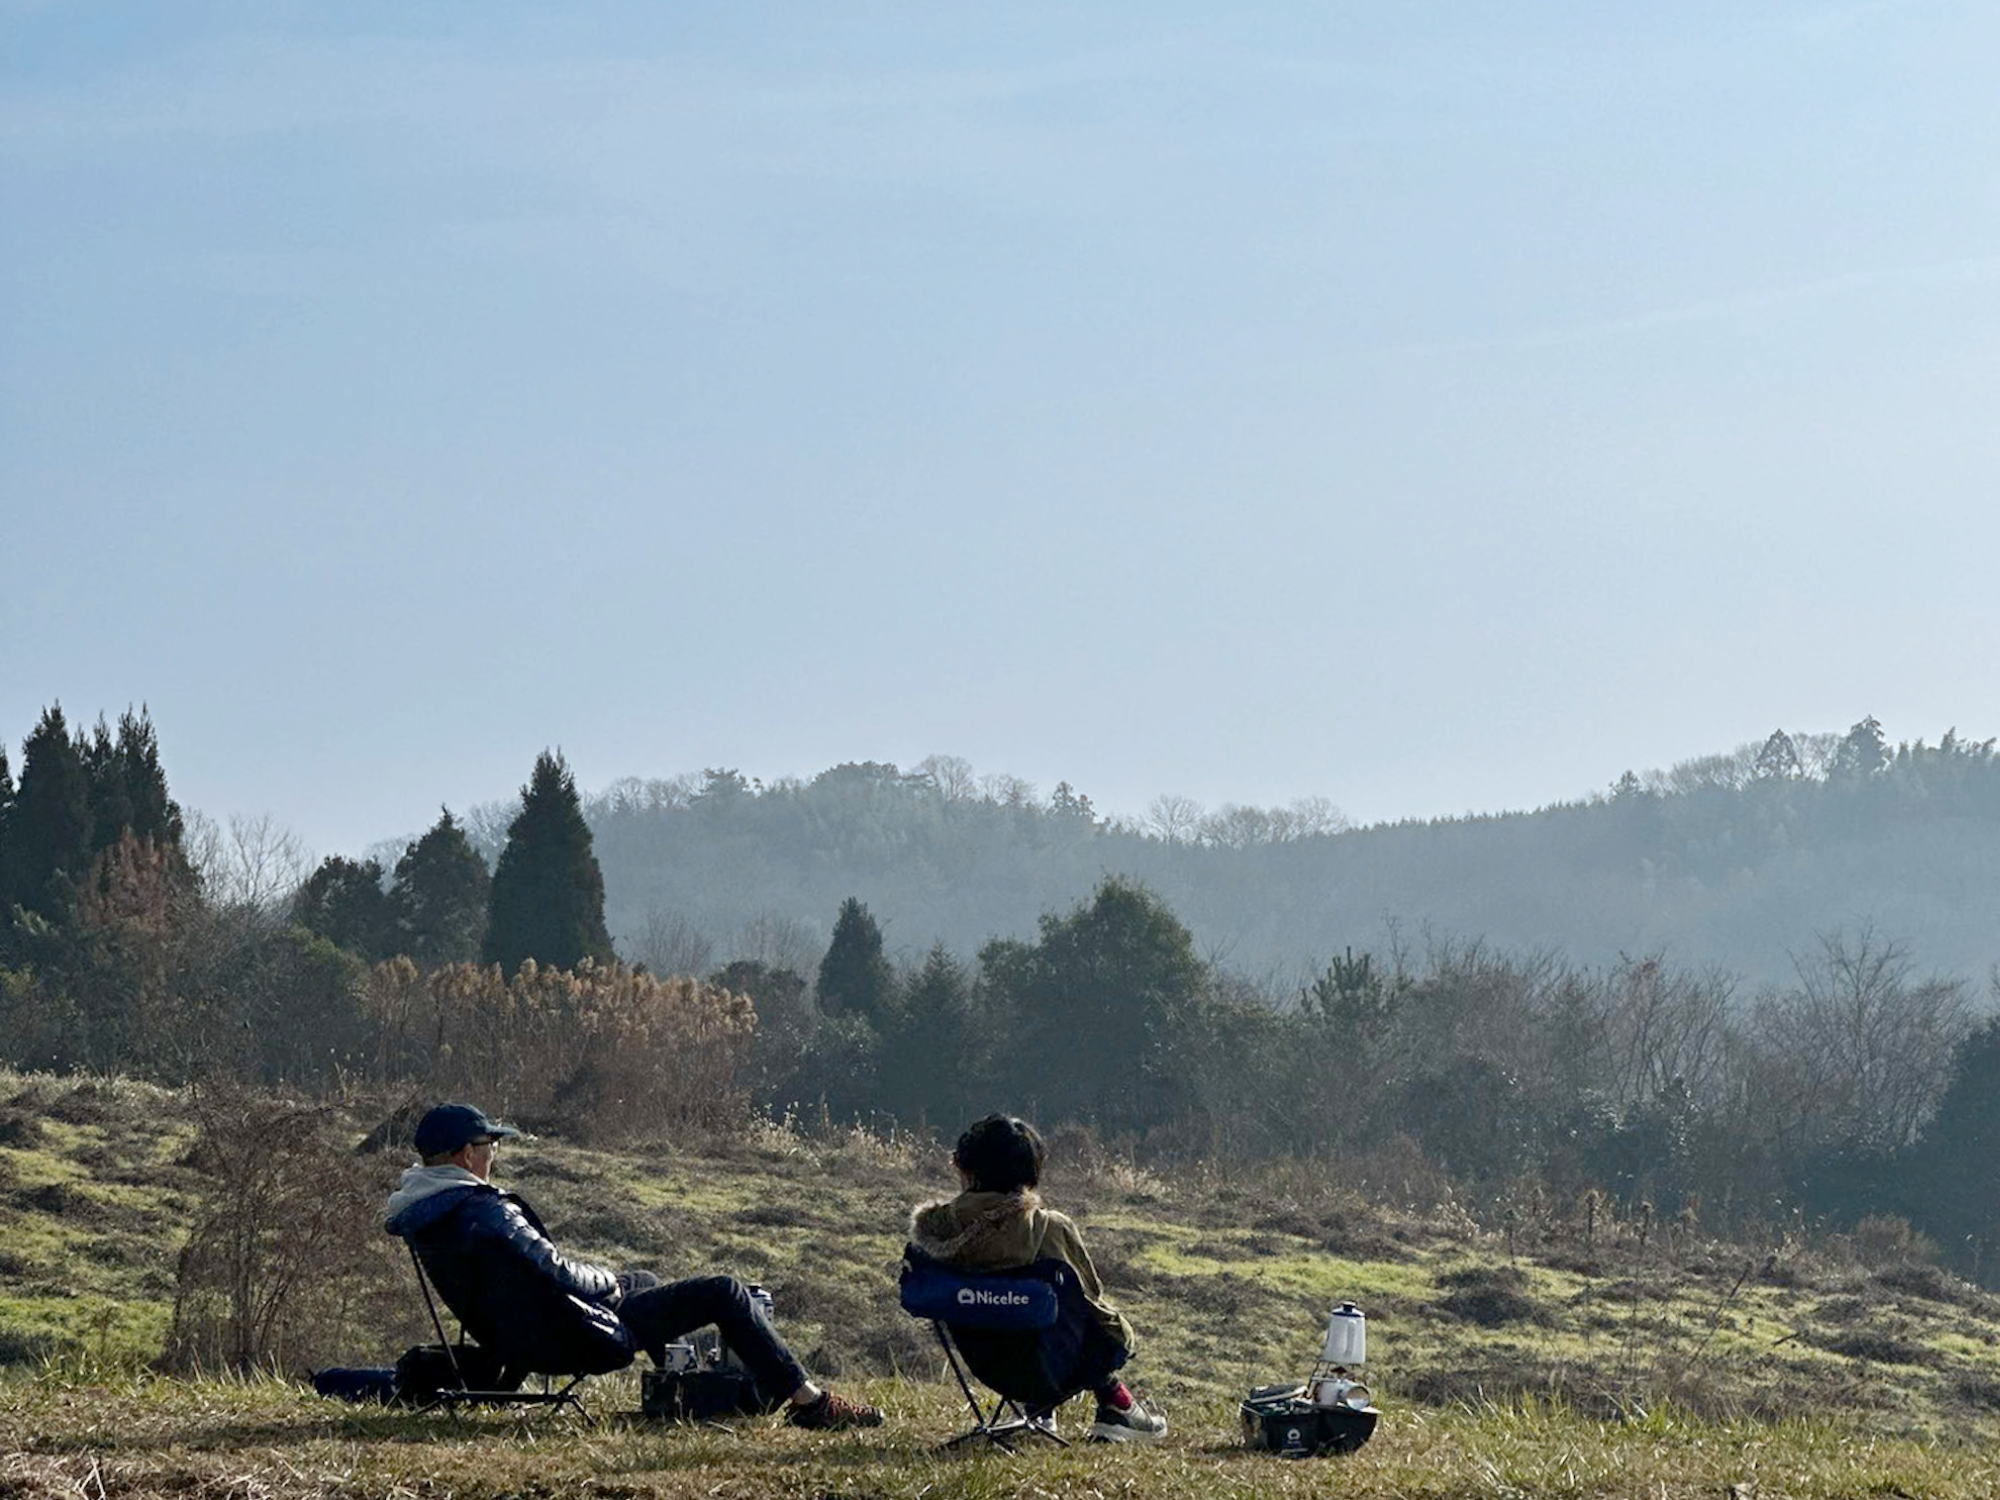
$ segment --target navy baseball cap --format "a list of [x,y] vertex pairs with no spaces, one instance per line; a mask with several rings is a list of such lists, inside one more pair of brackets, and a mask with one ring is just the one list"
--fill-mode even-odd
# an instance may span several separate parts
[[426,1158],[452,1154],[470,1142],[483,1138],[494,1139],[519,1136],[519,1130],[492,1121],[479,1109],[465,1104],[447,1103],[435,1106],[426,1113],[416,1128],[413,1143],[418,1154]]

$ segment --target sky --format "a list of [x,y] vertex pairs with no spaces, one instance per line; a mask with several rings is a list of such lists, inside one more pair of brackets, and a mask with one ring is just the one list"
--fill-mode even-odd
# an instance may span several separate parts
[[1993,585],[2000,544],[2000,9],[1982,3],[1034,4],[182,3],[154,6],[0,0],[0,740],[12,754],[51,702],[77,721],[147,705],[176,797],[214,817],[271,815],[319,853],[351,853],[519,789],[541,749],[559,746],[583,787],[725,766],[765,779],[943,752],[1135,815],[1160,793],[1262,806],[1325,795],[1358,822],[1534,807],[1785,728],[1837,731],[1872,713],[1894,739],[2000,733]]

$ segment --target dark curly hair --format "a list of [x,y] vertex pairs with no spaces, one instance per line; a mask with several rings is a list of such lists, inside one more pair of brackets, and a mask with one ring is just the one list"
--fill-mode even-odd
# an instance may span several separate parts
[[1034,1126],[1017,1117],[993,1113],[971,1124],[958,1139],[953,1154],[954,1163],[968,1175],[973,1189],[1004,1193],[1037,1186],[1046,1155],[1044,1140]]

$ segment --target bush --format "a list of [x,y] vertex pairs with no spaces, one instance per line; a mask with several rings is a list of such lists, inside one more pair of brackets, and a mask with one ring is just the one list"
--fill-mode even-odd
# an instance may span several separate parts
[[1936,1265],[1937,1245],[1914,1229],[1907,1220],[1895,1216],[1871,1215],[1860,1220],[1852,1232],[1851,1241],[1856,1258],[1869,1270],[1881,1270],[1899,1267]]
[[474,1099],[490,1111],[553,1126],[582,1139],[615,1140],[682,1128],[713,1128],[740,1118],[744,1106],[737,1078],[754,1034],[756,1018],[750,1000],[714,984],[586,961],[570,972],[525,962],[510,981],[497,966],[447,965],[426,976],[401,957],[371,970],[364,1003],[374,1040],[370,1069],[380,1082],[417,1083],[428,1097]]
[[170,1329],[161,1363],[170,1369],[243,1370],[273,1368],[295,1373],[361,1347],[383,1348],[369,1337],[381,1308],[398,1305],[397,1267],[379,1223],[380,1194],[323,1109],[292,1100],[256,1095],[236,1085],[204,1085],[192,1093],[198,1133],[188,1161],[204,1178],[189,1239],[179,1258]]

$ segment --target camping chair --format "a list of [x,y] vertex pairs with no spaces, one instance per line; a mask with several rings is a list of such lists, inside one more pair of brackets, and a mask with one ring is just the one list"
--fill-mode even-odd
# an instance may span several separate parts
[[[900,1302],[905,1311],[930,1323],[972,1414],[973,1427],[946,1442],[947,1449],[977,1440],[1008,1448],[1020,1437],[1040,1437],[1065,1447],[1069,1444],[1055,1432],[1051,1414],[1064,1400],[1100,1384],[1126,1360],[1126,1350],[1102,1329],[1086,1300],[1074,1269],[1062,1260],[1044,1259],[1017,1269],[975,1274],[957,1270],[907,1245],[900,1278]],[[989,1413],[974,1388],[975,1379],[998,1397]]]
[[430,1282],[415,1246],[407,1245],[432,1325],[450,1368],[450,1383],[441,1385],[417,1410],[421,1413],[443,1408],[456,1420],[463,1406],[512,1406],[573,1409],[587,1428],[596,1424],[576,1391],[587,1375],[572,1375],[558,1389],[549,1375],[543,1372],[541,1391],[519,1390],[528,1372],[514,1369],[503,1362],[499,1376],[476,1387],[470,1385],[460,1355],[467,1349],[461,1320],[461,1337],[456,1345],[447,1338]]

